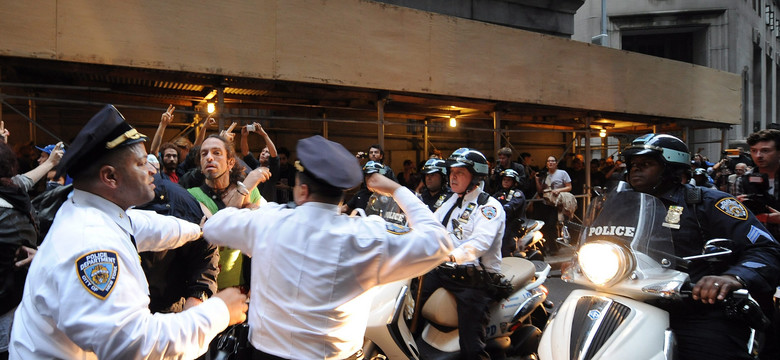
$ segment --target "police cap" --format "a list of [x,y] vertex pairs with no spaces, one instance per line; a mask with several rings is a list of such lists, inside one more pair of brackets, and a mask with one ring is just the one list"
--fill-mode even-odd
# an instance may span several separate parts
[[92,164],[103,155],[115,149],[145,141],[147,137],[139,132],[129,124],[118,110],[112,105],[107,105],[91,118],[78,134],[67,152],[63,157],[58,167],[58,175],[66,173],[72,177]]
[[318,135],[302,139],[298,141],[296,150],[298,159],[296,163],[296,169],[309,175],[315,179],[323,182],[331,186],[342,189],[350,189],[360,184],[363,180],[363,175],[361,167],[356,157],[340,144],[326,139]]

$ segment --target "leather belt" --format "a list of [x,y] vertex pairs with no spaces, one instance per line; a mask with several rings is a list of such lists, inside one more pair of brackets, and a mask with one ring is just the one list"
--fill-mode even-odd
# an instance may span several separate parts
[[[269,354],[255,348],[253,348],[252,360],[289,360],[284,358]],[[358,360],[363,358],[363,350],[359,349],[358,351],[343,360]]]

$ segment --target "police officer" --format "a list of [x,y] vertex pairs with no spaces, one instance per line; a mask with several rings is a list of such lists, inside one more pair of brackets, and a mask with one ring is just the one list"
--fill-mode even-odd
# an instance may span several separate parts
[[735,242],[733,261],[727,264],[721,269],[715,269],[701,263],[689,269],[690,279],[695,285],[692,292],[692,301],[667,306],[670,313],[670,326],[675,332],[680,357],[686,359],[751,359],[746,350],[749,333],[748,326],[741,322],[727,319],[721,307],[714,305],[732,291],[746,287],[760,304],[766,305],[770,302],[780,271],[780,247],[759,221],[739,202],[729,194],[713,189],[697,187],[687,184],[681,184],[684,175],[690,171],[690,157],[687,146],[681,141],[673,136],[661,134],[647,134],[634,140],[631,146],[623,152],[629,168],[628,179],[634,190],[650,194],[658,198],[668,207],[670,212],[679,213],[679,222],[674,215],[667,218],[671,228],[676,256],[689,256],[701,253],[705,241],[714,238],[729,238]]
[[147,162],[147,154],[142,143],[146,138],[129,125],[113,106],[108,105],[95,115],[78,134],[69,150],[60,163],[59,173],[67,172],[74,180],[72,196],[62,205],[29,270],[22,301],[16,313],[9,352],[11,359],[94,358],[110,359],[193,358],[204,353],[210,340],[229,325],[245,320],[246,297],[235,290],[221,292],[198,306],[177,314],[154,316],[149,311],[149,288],[140,263],[138,252],[173,248],[200,237],[200,227],[196,224],[148,211],[127,209],[150,201],[154,195],[152,179],[153,169]]
[[[485,328],[489,320],[488,305],[491,300],[485,288],[484,278],[480,272],[485,271],[494,274],[500,273],[502,239],[504,231],[505,215],[502,205],[483,191],[484,181],[489,171],[488,163],[483,154],[476,150],[468,148],[459,148],[447,159],[451,188],[454,193],[434,214],[453,236],[456,248],[449,254],[450,261],[457,264],[456,269],[450,271],[448,267],[440,267],[425,276],[422,283],[421,304],[425,302],[435,290],[441,287],[451,291],[456,298],[458,314],[459,338],[462,359],[490,359],[485,349],[486,332]],[[458,276],[452,277],[454,273],[467,275],[462,278]]]
[[204,225],[204,235],[207,240],[239,249],[252,257],[252,292],[249,319],[251,345],[256,349],[252,359],[356,359],[360,357],[367,319],[371,305],[371,297],[363,294],[374,286],[421,275],[446,260],[453,246],[444,228],[427,208],[410,190],[383,176],[372,174],[366,177],[367,189],[386,195],[391,195],[406,214],[410,228],[386,222],[378,216],[352,217],[339,213],[338,205],[343,198],[345,190],[359,185],[363,179],[358,160],[341,145],[318,136],[299,140],[297,147],[298,162],[294,165],[298,171],[293,192],[297,208],[271,203],[256,210],[227,208],[212,216]]
[[420,171],[424,176],[421,188],[418,197],[428,206],[431,211],[436,211],[453,193],[447,185],[447,171],[446,164],[444,160],[432,158],[427,160]]
[[502,204],[506,217],[506,223],[501,252],[503,257],[510,256],[516,249],[516,242],[517,230],[520,226],[520,219],[525,218],[525,209],[526,199],[520,187],[520,175],[514,169],[506,169],[500,173],[500,179],[499,190],[492,196]]

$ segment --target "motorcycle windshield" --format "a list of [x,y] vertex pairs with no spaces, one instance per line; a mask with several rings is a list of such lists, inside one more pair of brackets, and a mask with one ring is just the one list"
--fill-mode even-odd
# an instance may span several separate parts
[[365,211],[366,215],[378,215],[388,222],[404,226],[406,226],[407,221],[405,215],[393,198],[389,196],[380,195],[375,193],[369,198]]
[[[593,200],[586,215],[586,228],[580,239],[580,246],[590,242],[599,240],[612,242],[630,250],[636,259],[640,257],[635,253],[642,253],[664,267],[673,269],[675,265],[674,247],[672,241],[671,228],[675,226],[679,218],[675,218],[675,209],[666,209],[662,202],[651,195],[633,191],[625,183],[621,183],[612,191]],[[644,263],[638,260],[636,267],[642,267]]]

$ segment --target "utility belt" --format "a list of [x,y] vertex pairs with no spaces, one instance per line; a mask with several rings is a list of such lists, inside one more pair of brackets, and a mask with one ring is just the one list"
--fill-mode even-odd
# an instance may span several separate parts
[[472,264],[466,265],[460,265],[442,264],[437,269],[440,275],[443,275],[467,287],[484,290],[490,298],[496,301],[509,297],[514,290],[509,280],[505,279],[504,274],[490,272],[486,270],[482,264],[478,267]]
[[[274,355],[268,354],[253,347],[252,360],[287,360],[285,359]],[[363,350],[359,349],[358,351],[343,360],[358,360],[363,359]]]
[[463,265],[448,265],[440,265],[437,269],[439,273],[466,286],[475,287],[482,287],[485,279],[494,277],[497,274],[480,269],[475,264]]

